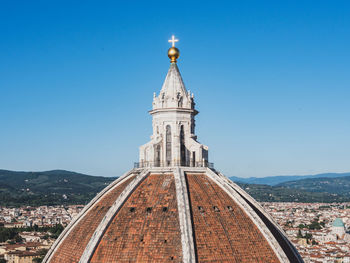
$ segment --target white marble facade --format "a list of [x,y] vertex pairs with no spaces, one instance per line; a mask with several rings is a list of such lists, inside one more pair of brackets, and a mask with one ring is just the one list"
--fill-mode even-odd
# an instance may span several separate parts
[[186,166],[197,167],[207,166],[208,162],[208,147],[197,142],[195,132],[195,115],[199,113],[195,109],[194,97],[185,87],[176,62],[172,62],[170,66],[169,70],[159,95],[154,94],[153,103],[153,107],[150,113],[152,115],[153,133],[151,136],[151,141],[140,147],[140,158],[139,156],[140,167]]

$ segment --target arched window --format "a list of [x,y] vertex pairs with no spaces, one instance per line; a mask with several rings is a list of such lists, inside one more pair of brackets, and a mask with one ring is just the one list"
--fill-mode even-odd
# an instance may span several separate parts
[[154,166],[157,167],[161,166],[160,165],[160,149],[161,149],[160,145],[157,145],[155,148],[155,156],[154,160],[155,162]]
[[192,156],[192,166],[195,167],[196,165],[196,158],[195,151],[193,151]]
[[180,130],[180,151],[181,157],[180,155],[181,161],[181,166],[186,166],[186,153],[185,142],[184,129],[183,125],[181,125]]
[[171,150],[171,129],[170,125],[167,125],[166,128],[166,165],[169,166],[171,165],[171,158],[172,160],[171,152],[172,148]]

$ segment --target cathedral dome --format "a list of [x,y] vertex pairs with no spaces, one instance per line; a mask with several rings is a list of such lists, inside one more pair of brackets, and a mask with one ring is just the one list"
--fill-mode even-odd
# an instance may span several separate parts
[[333,223],[332,226],[335,227],[344,227],[344,224],[341,218],[336,218]]
[[106,188],[87,205],[79,216],[66,228],[47,255],[46,262],[56,263],[63,262],[162,262],[297,262],[302,262],[297,252],[279,227],[256,201],[235,184],[221,174],[209,168],[179,168],[161,169],[134,169],[121,177]]
[[[61,263],[146,262],[293,262],[303,262],[300,256],[283,231],[255,200],[237,185],[215,169],[208,161],[208,147],[198,142],[195,133],[195,117],[198,113],[195,109],[194,96],[185,88],[177,65],[172,62],[159,96],[154,95],[153,109],[149,112],[152,116],[153,133],[149,142],[140,147],[140,157],[134,168],[113,182],[98,194],[64,230],[46,255],[44,262]],[[170,59],[177,60],[179,53],[174,44],[177,40],[173,37]]]

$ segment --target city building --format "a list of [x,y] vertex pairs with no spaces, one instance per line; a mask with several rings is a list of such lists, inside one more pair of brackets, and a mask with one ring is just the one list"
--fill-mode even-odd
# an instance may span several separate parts
[[336,218],[332,224],[332,234],[336,235],[337,239],[343,239],[346,233],[345,228],[345,226],[341,218]]
[[40,254],[36,252],[24,251],[16,251],[14,252],[10,252],[6,254],[5,254],[4,258],[7,262],[8,263],[32,263],[33,261],[33,259],[37,258],[41,255]]

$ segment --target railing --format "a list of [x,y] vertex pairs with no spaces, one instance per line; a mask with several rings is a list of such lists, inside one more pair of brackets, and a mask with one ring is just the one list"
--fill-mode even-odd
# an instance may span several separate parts
[[134,168],[142,168],[151,167],[149,168],[156,167],[171,167],[175,166],[194,167],[207,167],[213,169],[214,169],[214,163],[210,162],[203,160],[205,161],[184,163],[173,161],[175,162],[134,162]]

